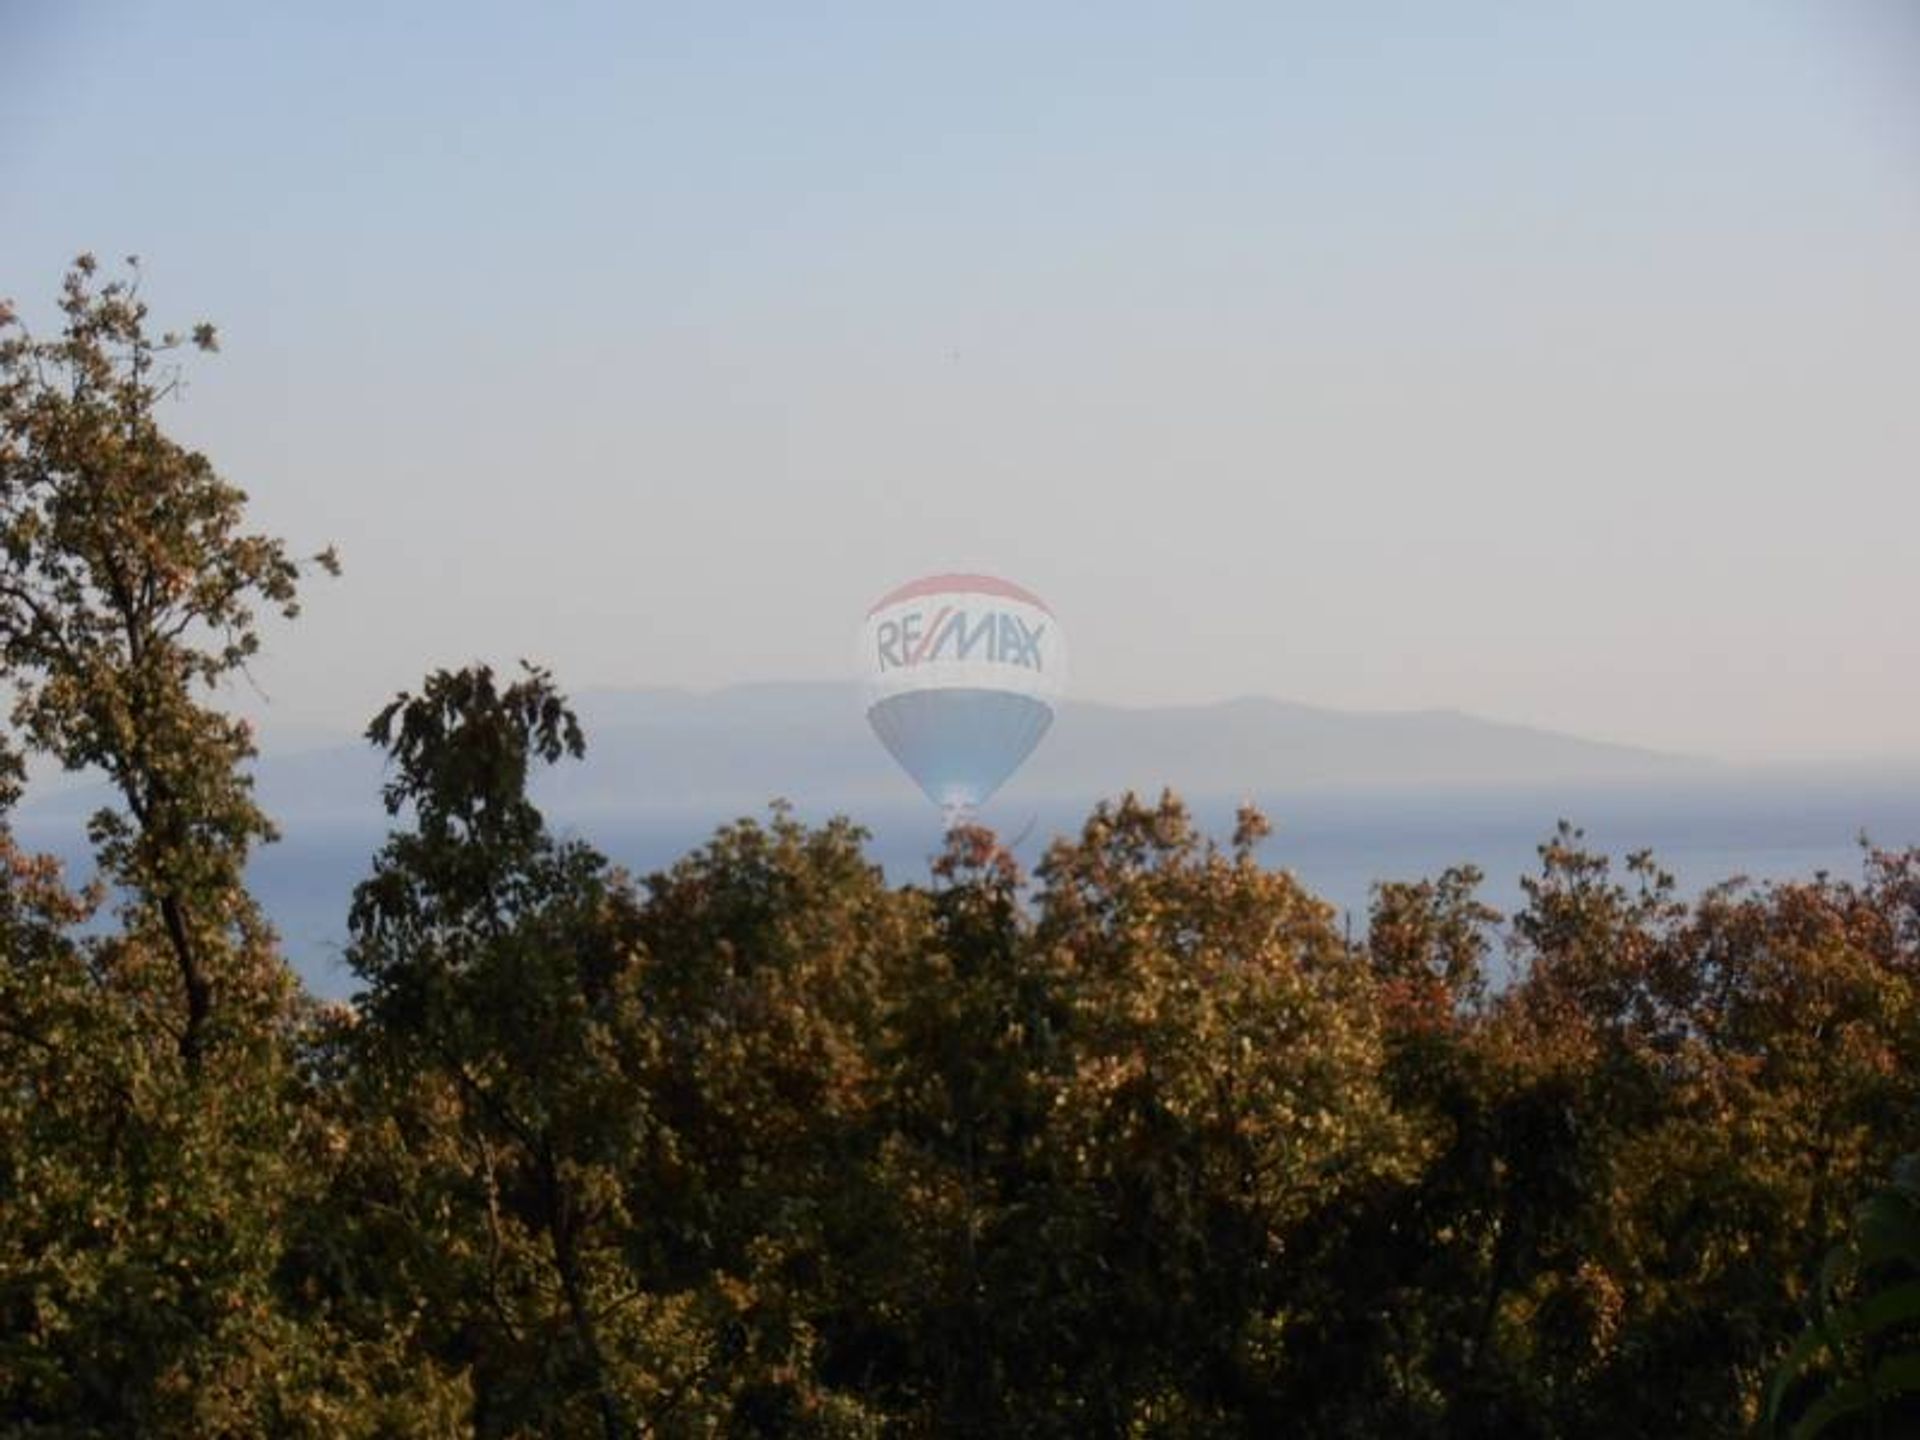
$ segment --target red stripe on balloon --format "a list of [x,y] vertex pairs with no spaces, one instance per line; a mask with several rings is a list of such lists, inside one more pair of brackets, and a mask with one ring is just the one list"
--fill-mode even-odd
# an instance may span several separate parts
[[1015,600],[1035,607],[1051,615],[1049,607],[1036,595],[1023,587],[995,577],[968,573],[943,573],[928,576],[908,582],[889,592],[871,607],[869,615],[903,601],[931,594],[962,593],[982,594]]

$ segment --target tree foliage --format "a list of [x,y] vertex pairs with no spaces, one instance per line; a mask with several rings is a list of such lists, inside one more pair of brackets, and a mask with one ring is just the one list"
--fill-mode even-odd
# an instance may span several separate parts
[[[313,1014],[241,880],[248,850],[273,832],[251,795],[247,729],[218,708],[216,691],[258,648],[257,609],[294,612],[299,569],[280,542],[245,531],[244,495],[161,430],[156,409],[175,387],[160,361],[188,339],[149,333],[136,276],[100,283],[92,257],[80,257],[61,291],[59,334],[42,340],[0,305],[0,657],[16,695],[16,737],[67,769],[102,772],[119,798],[89,823],[104,884],[73,895],[54,866],[0,838],[0,908],[8,951],[0,991],[0,1316],[0,1414],[20,1433],[325,1433],[323,1385],[337,1358],[324,1334],[302,1335],[282,1309],[276,1283],[287,1219],[302,1203],[314,1123],[296,1054]],[[119,927],[80,927],[110,899],[117,901]],[[22,770],[13,756],[4,801],[9,812]],[[214,332],[200,326],[189,343],[211,351]]]
[[117,790],[125,810],[102,809],[89,827],[106,874],[130,896],[129,932],[164,947],[178,970],[181,993],[178,1044],[192,1064],[210,1043],[220,991],[232,1007],[272,1004],[255,959],[261,947],[260,922],[240,882],[248,849],[274,832],[254,801],[243,765],[254,753],[246,726],[206,703],[208,692],[244,667],[259,646],[258,607],[296,615],[299,568],[280,541],[243,530],[245,494],[219,477],[206,457],[175,442],[161,430],[155,410],[180,383],[163,362],[178,348],[216,349],[213,327],[151,335],[135,260],[127,278],[99,282],[95,259],[83,254],[65,278],[59,335],[41,340],[27,331],[9,307],[0,307],[0,655],[18,695],[12,718],[30,744],[72,770],[102,770]]
[[1895,1167],[1892,1183],[1860,1203],[1846,1239],[1830,1251],[1820,1270],[1816,1315],[1778,1367],[1769,1395],[1768,1420],[1778,1433],[1809,1437],[1850,1432],[1883,1436],[1911,1429],[1920,1419],[1920,1163],[1906,1155]]

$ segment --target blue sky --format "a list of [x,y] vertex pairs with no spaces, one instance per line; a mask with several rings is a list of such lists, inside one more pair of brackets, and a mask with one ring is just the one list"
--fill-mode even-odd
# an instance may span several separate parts
[[42,315],[72,251],[140,252],[160,319],[215,318],[225,339],[169,420],[252,493],[262,523],[346,559],[237,699],[283,729],[352,725],[432,664],[535,655],[573,686],[721,683],[843,673],[865,603],[907,575],[962,564],[1003,572],[1043,592],[1072,630],[1078,690],[1117,701],[1190,701],[1253,692],[1369,709],[1452,706],[1624,740],[1743,758],[1920,756],[1920,487],[1920,21],[1902,4],[1195,6],[633,6],[0,4],[0,291]]

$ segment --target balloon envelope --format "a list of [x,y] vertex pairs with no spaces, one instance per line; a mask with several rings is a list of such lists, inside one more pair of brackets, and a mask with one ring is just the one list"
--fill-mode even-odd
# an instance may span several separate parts
[[986,575],[950,573],[924,577],[892,590],[872,608],[861,631],[861,655],[869,720],[881,741],[928,796],[953,816],[984,803],[1033,751],[1052,723],[1055,703],[1065,688],[1066,648],[1058,624],[1043,602],[1029,590]]

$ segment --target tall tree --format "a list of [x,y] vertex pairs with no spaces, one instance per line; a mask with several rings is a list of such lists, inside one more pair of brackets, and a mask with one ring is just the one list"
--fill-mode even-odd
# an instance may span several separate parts
[[[214,328],[152,334],[134,258],[125,277],[99,282],[95,258],[82,254],[64,279],[61,332],[43,340],[29,331],[10,306],[0,305],[0,657],[16,690],[15,720],[30,743],[72,770],[100,769],[117,789],[123,809],[102,808],[90,826],[105,872],[129,897],[129,931],[154,933],[178,974],[178,1052],[196,1070],[216,1031],[222,999],[239,1009],[285,998],[278,966],[261,963],[263,925],[241,882],[249,847],[275,833],[254,799],[244,765],[255,754],[248,727],[210,702],[259,649],[258,611],[295,615],[300,567],[280,540],[245,530],[245,494],[219,476],[208,459],[165,434],[156,410],[182,383],[168,356],[185,346],[214,351]],[[314,558],[327,571],[337,568],[330,550]]]
[[610,1439],[634,1433],[637,1417],[603,1333],[627,1215],[616,1165],[631,1134],[619,1071],[622,1031],[632,1016],[633,956],[621,887],[609,883],[604,860],[584,844],[555,842],[526,792],[531,766],[584,752],[578,723],[541,670],[501,686],[487,666],[430,675],[418,695],[402,694],[369,726],[369,738],[387,750],[395,770],[384,794],[390,813],[410,812],[413,825],[391,836],[352,902],[350,962],[367,983],[361,1051],[377,1135],[385,1122],[415,1127],[419,1139],[397,1153],[402,1204],[436,1196],[443,1212],[418,1218],[422,1268],[442,1278],[436,1299],[451,1341],[475,1366],[475,1425],[484,1433],[572,1430],[590,1422]]
[[[183,335],[151,333],[135,270],[102,284],[93,258],[82,256],[65,279],[59,333],[43,340],[0,305],[0,666],[15,692],[14,721],[23,742],[71,769],[103,772],[119,796],[90,821],[103,875],[119,895],[122,927],[75,933],[94,898],[69,896],[52,870],[0,841],[0,941],[0,1214],[0,1424],[29,1433],[212,1434],[338,1432],[321,1391],[345,1374],[284,1311],[277,1283],[285,1216],[303,1207],[315,1153],[296,1055],[309,1010],[241,880],[249,847],[272,834],[243,767],[254,751],[245,726],[219,710],[220,690],[259,648],[258,610],[293,614],[300,568],[279,541],[247,531],[244,495],[162,429],[158,409],[180,386],[172,352],[215,347],[211,326]],[[19,771],[10,758],[3,800],[11,802]]]

